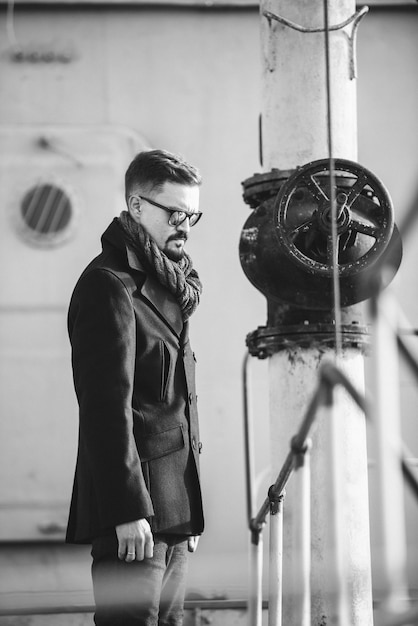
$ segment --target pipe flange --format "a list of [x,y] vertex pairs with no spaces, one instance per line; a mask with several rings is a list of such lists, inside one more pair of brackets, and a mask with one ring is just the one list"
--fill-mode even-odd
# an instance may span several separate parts
[[280,170],[274,167],[270,172],[264,173],[257,173],[242,182],[243,190],[243,199],[253,210],[263,202],[277,195],[282,185],[296,170]]
[[[259,327],[247,335],[246,344],[251,355],[261,359],[266,359],[276,353],[301,347],[305,348],[314,347],[319,350],[327,348],[335,349],[335,324],[308,323],[301,325],[286,325],[271,327]],[[363,353],[367,353],[370,343],[370,327],[353,323],[340,326],[341,344],[343,348],[359,348]]]

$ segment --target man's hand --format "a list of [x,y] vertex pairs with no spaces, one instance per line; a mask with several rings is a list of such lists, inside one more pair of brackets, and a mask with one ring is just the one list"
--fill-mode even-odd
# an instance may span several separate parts
[[199,540],[199,536],[192,536],[188,538],[188,551],[192,553],[196,551],[198,544]]
[[141,561],[145,558],[151,558],[153,555],[153,545],[154,547],[153,536],[147,519],[140,519],[135,521],[126,523],[116,526],[116,532],[118,540],[118,558],[127,562],[131,562],[135,560]]

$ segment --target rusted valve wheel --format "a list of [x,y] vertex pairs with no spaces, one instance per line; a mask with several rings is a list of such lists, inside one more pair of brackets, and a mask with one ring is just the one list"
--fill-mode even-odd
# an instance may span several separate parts
[[333,165],[336,226],[336,242],[335,251],[333,245],[330,170],[329,158],[309,163],[299,169],[282,185],[275,202],[274,215],[276,231],[282,251],[297,265],[302,267],[304,271],[316,275],[331,276],[336,261],[341,278],[352,276],[373,265],[381,256],[388,246],[394,229],[393,207],[389,194],[380,180],[371,172],[357,163],[343,159],[335,159]]

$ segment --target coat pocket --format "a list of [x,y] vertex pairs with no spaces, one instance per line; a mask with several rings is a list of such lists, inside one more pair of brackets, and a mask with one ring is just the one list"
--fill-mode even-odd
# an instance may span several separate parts
[[161,370],[160,393],[160,401],[163,402],[166,398],[168,385],[169,381],[170,373],[171,360],[169,351],[164,341],[160,340],[160,354]]
[[137,442],[137,446],[141,462],[149,461],[168,455],[185,447],[185,438],[182,424],[176,426],[165,431],[149,435],[143,436]]
[[169,348],[162,339],[157,337],[145,351],[137,355],[134,387],[136,395],[142,402],[154,404],[167,402],[171,392],[173,372],[173,360]]

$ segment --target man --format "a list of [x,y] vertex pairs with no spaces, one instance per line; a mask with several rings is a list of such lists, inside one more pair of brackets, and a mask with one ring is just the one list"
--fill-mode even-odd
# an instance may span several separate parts
[[92,576],[96,604],[95,623],[99,626],[177,626],[182,625],[187,553],[194,551],[204,527],[198,465],[200,449],[194,377],[195,358],[188,339],[188,320],[200,302],[201,283],[184,248],[192,226],[199,220],[199,187],[202,179],[196,169],[175,155],[161,150],[140,152],[129,166],[125,177],[126,211],[113,221],[102,236],[103,251],[83,272],[73,292],[68,315],[74,382],[79,405],[79,446],[67,535],[69,543],[92,543]]

